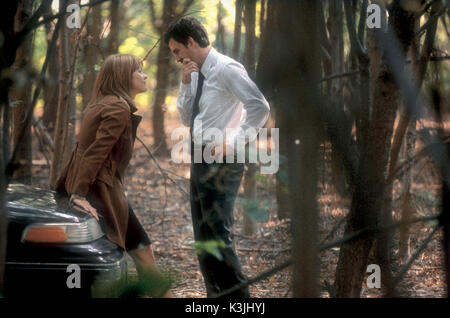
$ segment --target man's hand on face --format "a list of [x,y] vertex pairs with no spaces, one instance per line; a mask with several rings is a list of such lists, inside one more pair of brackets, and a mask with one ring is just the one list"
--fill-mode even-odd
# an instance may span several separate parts
[[198,72],[199,70],[198,64],[194,62],[187,58],[183,58],[185,59],[182,59],[182,67],[181,65],[182,71],[182,82],[185,84],[189,84],[191,81],[191,73],[194,72]]

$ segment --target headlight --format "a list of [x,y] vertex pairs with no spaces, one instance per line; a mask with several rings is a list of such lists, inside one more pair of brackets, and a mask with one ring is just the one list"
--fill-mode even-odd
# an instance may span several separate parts
[[22,235],[21,242],[46,243],[83,243],[93,241],[103,236],[104,234],[96,220],[93,218],[81,223],[40,223],[32,224],[26,227]]

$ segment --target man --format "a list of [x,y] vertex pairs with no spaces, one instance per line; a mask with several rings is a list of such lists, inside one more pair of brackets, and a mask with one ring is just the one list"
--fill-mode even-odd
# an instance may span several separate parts
[[[191,160],[190,197],[195,242],[202,243],[217,244],[220,255],[204,252],[198,255],[201,270],[206,286],[207,296],[211,297],[245,281],[238,258],[234,250],[232,240],[233,210],[244,168],[244,163],[229,163],[228,157],[235,155],[236,145],[246,140],[245,131],[250,128],[259,129],[264,125],[268,118],[270,108],[265,98],[250,78],[242,65],[234,60],[217,52],[209,43],[207,32],[198,20],[191,17],[180,19],[171,23],[165,35],[165,41],[178,62],[182,64],[182,80],[177,105],[183,123],[191,128]],[[206,145],[209,150],[214,145],[211,153],[219,162],[208,163],[193,154],[198,151],[203,155]],[[221,140],[214,140],[205,132],[212,128],[221,131],[225,137]],[[231,297],[251,297],[247,286],[229,295]],[[226,163],[222,163],[224,156],[227,156]]]

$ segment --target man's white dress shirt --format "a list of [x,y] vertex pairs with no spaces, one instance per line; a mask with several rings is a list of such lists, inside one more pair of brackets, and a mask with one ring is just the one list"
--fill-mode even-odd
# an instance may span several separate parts
[[[202,138],[202,143],[206,144],[215,138],[208,138],[206,134],[208,128],[217,128],[223,133],[229,145],[235,147],[237,141],[246,142],[245,131],[249,128],[255,128],[257,132],[266,122],[269,116],[269,104],[254,82],[250,79],[244,67],[238,62],[222,54],[211,48],[200,70],[205,78],[201,97],[199,101],[199,113],[195,119],[193,131],[194,139],[196,143]],[[191,84],[181,84],[177,102],[177,107],[182,121],[186,126],[190,125],[194,100],[198,81],[198,72],[192,72],[191,77]]]

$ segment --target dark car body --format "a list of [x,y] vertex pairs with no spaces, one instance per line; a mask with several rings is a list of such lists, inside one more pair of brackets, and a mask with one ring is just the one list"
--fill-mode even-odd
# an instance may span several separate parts
[[[6,197],[6,206],[8,225],[4,291],[6,297],[28,296],[87,297],[117,297],[121,285],[126,281],[127,273],[127,264],[123,250],[115,244],[106,239],[102,227],[91,215],[67,208],[67,200],[61,198],[53,191],[42,189],[21,184],[10,184],[7,190]],[[83,239],[55,243],[37,242],[30,242],[26,240],[28,231],[33,227],[48,226],[54,226],[63,225],[75,237]],[[78,280],[79,284],[73,285]]]

